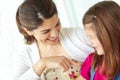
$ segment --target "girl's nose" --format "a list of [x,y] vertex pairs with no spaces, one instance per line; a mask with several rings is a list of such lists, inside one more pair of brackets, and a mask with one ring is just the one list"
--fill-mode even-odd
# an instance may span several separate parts
[[89,40],[88,43],[90,46],[94,47],[94,42]]

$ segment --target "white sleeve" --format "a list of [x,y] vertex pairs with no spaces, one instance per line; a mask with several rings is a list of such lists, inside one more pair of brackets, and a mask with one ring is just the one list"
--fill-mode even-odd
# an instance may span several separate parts
[[15,53],[17,54],[13,56],[13,58],[12,65],[13,63],[12,67],[13,65],[12,69],[12,73],[13,77],[12,75],[13,79],[11,80],[40,80],[40,78],[34,71],[32,67],[32,62],[29,57],[26,53],[28,53],[27,50],[22,52],[21,51],[19,52],[18,50],[19,54]]
[[37,76],[32,67],[30,68],[23,74],[17,79],[19,80],[40,80],[39,77],[40,76]]
[[87,56],[92,52],[95,50],[87,44],[87,38],[85,33],[83,29],[79,28],[67,28],[62,30],[61,31],[60,38],[60,42],[61,42],[64,48],[73,59],[81,61],[84,61]]

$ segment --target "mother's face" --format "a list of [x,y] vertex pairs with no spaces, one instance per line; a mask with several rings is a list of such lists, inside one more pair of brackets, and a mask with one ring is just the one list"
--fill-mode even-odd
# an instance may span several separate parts
[[41,24],[43,25],[41,25],[36,29],[32,31],[31,30],[31,34],[35,37],[37,41],[41,41],[42,43],[47,44],[54,45],[58,43],[59,39],[59,35],[60,29],[61,27],[60,22],[57,16],[58,15],[53,15],[51,18],[47,19],[45,19],[43,23]]

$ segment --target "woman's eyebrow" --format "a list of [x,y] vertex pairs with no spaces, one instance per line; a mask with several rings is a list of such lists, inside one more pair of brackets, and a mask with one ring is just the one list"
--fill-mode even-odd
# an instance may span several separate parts
[[49,30],[51,29],[46,29],[39,32],[44,32]]
[[[51,29],[46,29],[39,32],[44,32],[49,30]],[[59,18],[55,26],[59,24],[60,22]]]

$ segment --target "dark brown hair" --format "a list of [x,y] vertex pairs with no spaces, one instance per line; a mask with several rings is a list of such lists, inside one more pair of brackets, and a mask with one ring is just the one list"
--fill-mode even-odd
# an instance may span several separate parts
[[[93,58],[92,67],[95,71],[95,67],[97,63],[98,64],[102,63],[101,73],[103,74],[106,73],[108,77],[107,79],[109,80],[110,79],[114,78],[120,71],[120,6],[116,3],[113,1],[102,1],[97,3],[91,7],[89,9],[85,14],[83,18],[83,22],[84,26],[86,24],[92,23],[94,24],[94,28],[96,31],[97,36],[100,42],[101,43],[104,50],[104,56],[100,56],[96,54],[96,51]],[[107,71],[107,72],[105,71],[106,69]]]
[[45,18],[46,19],[47,19],[51,17],[55,14],[57,15],[57,10],[55,5],[53,1],[51,0],[25,0],[19,7],[16,14],[16,22],[19,30],[22,35],[23,33],[23,35],[25,39],[27,44],[30,44],[34,42],[35,40],[34,36],[28,35],[24,29],[25,28],[30,31],[31,31],[38,28],[38,26],[42,24]]

